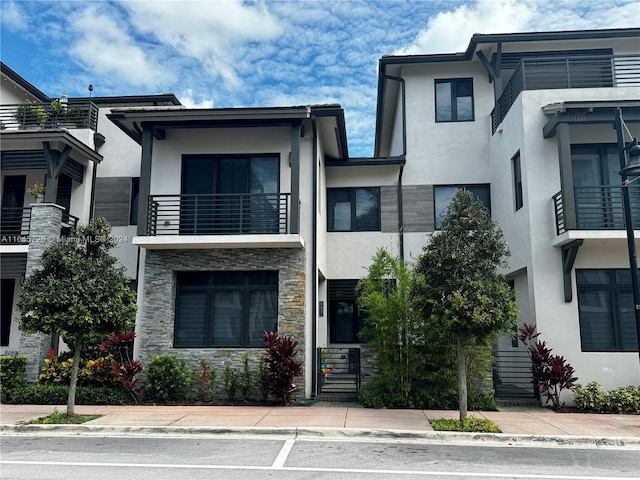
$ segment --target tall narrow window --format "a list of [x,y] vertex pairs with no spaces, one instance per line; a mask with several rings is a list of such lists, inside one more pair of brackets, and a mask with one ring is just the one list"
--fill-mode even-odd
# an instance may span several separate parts
[[473,83],[473,79],[470,78],[459,79],[435,80],[435,94],[436,122],[449,122],[474,121]]
[[521,170],[521,161],[520,152],[518,151],[512,158],[512,171],[513,175],[514,197],[514,202],[516,211],[523,207],[523,190]]
[[131,187],[130,210],[130,214],[129,225],[137,225],[137,221],[139,204],[139,195],[140,177],[131,177]]

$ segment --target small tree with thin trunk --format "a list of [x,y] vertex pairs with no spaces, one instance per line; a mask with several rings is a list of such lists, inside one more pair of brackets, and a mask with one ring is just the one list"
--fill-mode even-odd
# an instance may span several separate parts
[[503,275],[498,272],[499,267],[505,267],[509,249],[497,224],[491,219],[488,211],[470,192],[461,189],[457,192],[446,212],[441,231],[434,233],[418,261],[416,270],[423,277],[417,288],[425,321],[437,324],[442,332],[456,342],[458,362],[458,381],[460,420],[467,416],[467,388],[465,354],[467,346],[486,345],[500,333],[510,331],[517,319],[518,311],[514,296]]
[[110,225],[100,217],[79,228],[74,235],[53,244],[43,253],[40,264],[25,281],[18,305],[21,312],[20,327],[26,333],[60,334],[66,343],[73,346],[74,353],[67,407],[67,416],[74,416],[75,394],[81,353],[84,342],[99,336],[103,337],[113,332],[121,332],[134,323],[136,310],[135,297],[128,284],[124,269],[110,253],[116,242],[110,235]]

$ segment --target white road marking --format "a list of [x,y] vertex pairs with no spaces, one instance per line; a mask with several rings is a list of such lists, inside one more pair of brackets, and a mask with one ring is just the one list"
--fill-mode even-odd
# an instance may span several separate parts
[[32,465],[65,466],[120,468],[152,468],[190,470],[232,470],[277,471],[336,473],[350,474],[357,473],[375,475],[403,475],[490,478],[549,480],[630,480],[638,477],[623,477],[568,475],[559,475],[504,473],[433,471],[396,470],[358,469],[336,468],[254,466],[234,465],[195,465],[173,464],[106,463],[100,462],[49,462],[0,460],[0,464],[9,465]]
[[287,458],[290,453],[295,441],[294,439],[287,439],[284,443],[279,453],[273,463],[271,468],[282,468]]

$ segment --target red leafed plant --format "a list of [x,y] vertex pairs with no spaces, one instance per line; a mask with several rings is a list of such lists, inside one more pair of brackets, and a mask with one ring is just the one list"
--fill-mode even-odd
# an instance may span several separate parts
[[290,339],[289,337],[272,332],[264,332],[263,337],[263,343],[266,349],[265,353],[264,360],[268,368],[268,390],[278,403],[285,404],[289,404],[292,400],[292,394],[296,387],[294,383],[294,378],[302,376],[302,363],[295,359],[297,352],[296,348],[299,343]]
[[113,355],[114,361],[111,366],[111,371],[118,381],[132,396],[137,402],[138,398],[137,392],[139,381],[137,376],[143,369],[141,362],[131,359],[131,351],[136,334],[133,330],[122,333],[114,333],[108,336],[106,340],[99,345],[100,349]]
[[574,376],[575,372],[574,368],[569,364],[563,356],[556,355],[552,355],[552,349],[546,346],[546,342],[538,340],[540,333],[536,331],[536,326],[525,324],[518,328],[518,337],[523,343],[528,352],[532,362],[533,383],[538,387],[547,400],[551,402],[553,408],[557,410],[565,404],[560,401],[560,392],[565,389],[573,390],[578,379]]

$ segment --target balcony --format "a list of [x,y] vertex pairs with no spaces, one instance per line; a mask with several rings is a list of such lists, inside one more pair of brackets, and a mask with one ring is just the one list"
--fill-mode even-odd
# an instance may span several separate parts
[[91,102],[68,103],[65,107],[56,107],[52,104],[33,102],[22,104],[4,105],[0,106],[0,126],[3,131],[12,130],[71,129],[86,129],[97,130],[98,116],[98,107]]
[[569,230],[624,230],[625,228],[622,200],[622,188],[629,188],[633,224],[640,226],[640,185],[630,185],[629,187],[615,186],[598,186],[578,187],[574,188],[575,208],[575,228],[572,224],[573,220],[568,218],[568,206],[565,202],[565,197],[562,191],[552,197],[554,208],[557,235],[561,235]]
[[[1,208],[0,225],[1,245],[28,245],[31,237],[37,236],[39,232],[32,232],[30,228],[31,216],[31,207],[14,208],[5,207]],[[62,216],[60,236],[64,238],[72,234],[76,229],[79,221],[78,217],[63,212]]]
[[491,114],[492,134],[495,132],[506,116],[519,94],[524,90],[560,89],[581,88],[602,88],[636,86],[640,86],[640,55],[627,55],[623,56],[583,56],[523,59],[518,64]]

